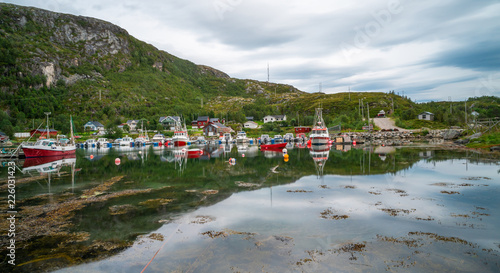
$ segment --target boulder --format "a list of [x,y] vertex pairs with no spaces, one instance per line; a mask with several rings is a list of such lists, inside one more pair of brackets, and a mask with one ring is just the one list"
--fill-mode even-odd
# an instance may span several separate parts
[[442,135],[443,139],[448,140],[454,139],[458,138],[461,134],[461,131],[454,129],[451,129],[444,131]]

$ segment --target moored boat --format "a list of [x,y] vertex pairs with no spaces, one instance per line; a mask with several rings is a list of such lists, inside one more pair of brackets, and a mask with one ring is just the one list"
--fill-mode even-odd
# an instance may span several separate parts
[[241,131],[237,133],[236,140],[237,143],[242,143],[249,142],[249,138],[248,140],[246,132],[242,131]]
[[[21,146],[26,158],[36,157],[57,156],[62,156],[75,154],[76,148],[73,137],[72,122],[70,119],[71,133],[71,138],[69,139],[64,138],[60,139],[44,139],[38,140],[35,144],[31,145],[27,144],[22,144]],[[49,132],[49,124],[48,115],[51,113],[47,113],[47,128],[46,132]]]
[[285,148],[287,144],[287,143],[282,142],[284,143],[270,144],[264,144],[260,145],[261,150],[281,150]]
[[320,108],[316,108],[316,111],[314,125],[311,132],[310,136],[310,140],[312,145],[324,145],[329,143],[330,137],[328,132],[328,128],[326,126],[322,117],[322,109]]
[[119,143],[120,146],[131,146],[134,142],[133,138],[129,137],[130,136],[126,136],[124,137],[123,137]]

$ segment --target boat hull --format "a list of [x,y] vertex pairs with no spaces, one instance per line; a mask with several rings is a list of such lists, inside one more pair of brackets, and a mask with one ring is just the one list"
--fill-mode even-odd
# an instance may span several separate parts
[[277,144],[265,144],[261,145],[261,150],[263,151],[268,150],[272,151],[281,150],[285,148],[287,144],[288,143],[279,143]]
[[330,137],[322,136],[315,136],[310,138],[312,146],[313,145],[327,145],[330,139],[328,138]]
[[175,140],[174,142],[174,146],[179,147],[185,146],[187,145],[187,141],[183,140]]
[[72,146],[70,147],[57,147],[57,149],[53,149],[49,146],[48,149],[37,148],[33,147],[24,147],[22,148],[26,158],[43,157],[56,156],[60,156],[71,155],[75,154],[76,149],[77,148]]

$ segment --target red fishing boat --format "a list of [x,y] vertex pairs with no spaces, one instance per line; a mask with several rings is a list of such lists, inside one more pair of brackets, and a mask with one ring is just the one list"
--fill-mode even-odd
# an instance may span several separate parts
[[286,147],[287,143],[283,142],[285,143],[269,144],[262,144],[260,147],[261,151],[265,151],[267,150],[271,151],[282,150]]

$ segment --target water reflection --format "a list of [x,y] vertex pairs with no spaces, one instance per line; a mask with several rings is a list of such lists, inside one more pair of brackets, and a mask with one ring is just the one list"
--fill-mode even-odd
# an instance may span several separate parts
[[[23,194],[19,204],[25,225],[19,229],[20,271],[44,271],[59,267],[64,272],[139,272],[155,256],[146,272],[196,271],[205,272],[259,271],[278,272],[300,271],[311,272],[355,271],[362,269],[370,271],[398,271],[400,267],[408,271],[461,270],[455,263],[427,259],[444,255],[453,261],[462,260],[482,272],[494,271],[498,258],[500,218],[497,214],[499,186],[498,158],[465,152],[393,147],[317,147],[288,149],[289,161],[285,163],[283,153],[249,152],[253,147],[216,145],[191,149],[149,147],[140,149],[109,149],[104,155],[91,151],[79,151],[76,166],[82,170],[73,177],[63,173],[70,169],[70,165],[61,165],[57,179],[58,189],[49,197],[35,184],[41,180],[25,181],[20,177],[18,187]],[[116,254],[110,258],[74,267],[69,266],[85,261],[85,257],[106,257]],[[228,158],[238,158],[235,165],[228,164]],[[77,181],[75,186],[69,187],[69,180]],[[115,165],[115,158],[121,158],[121,164]]]

